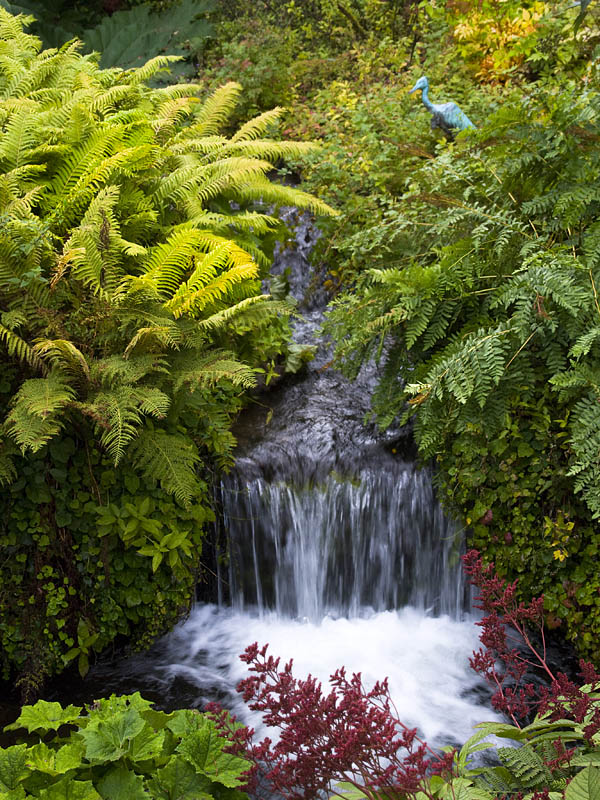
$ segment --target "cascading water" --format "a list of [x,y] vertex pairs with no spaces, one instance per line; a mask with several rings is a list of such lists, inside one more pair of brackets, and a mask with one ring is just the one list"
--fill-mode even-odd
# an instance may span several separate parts
[[222,485],[224,526],[228,532],[229,567],[227,573],[232,605],[239,611],[254,607],[260,614],[271,608],[279,615],[317,622],[326,617],[356,617],[368,609],[376,612],[410,606],[458,617],[464,606],[464,588],[458,560],[455,532],[434,500],[429,474],[417,471],[410,465],[401,463],[383,472],[368,467],[350,479],[334,473],[315,484],[303,483],[300,476],[290,476],[290,480],[271,483],[262,478],[246,479],[238,473]]
[[[477,643],[477,630],[466,610],[466,592],[459,561],[459,541],[453,525],[444,517],[434,497],[430,476],[404,457],[411,442],[406,430],[384,435],[364,424],[375,367],[365,368],[355,383],[349,383],[328,366],[330,355],[322,344],[307,374],[267,396],[245,414],[237,431],[240,449],[235,471],[222,482],[218,604],[199,604],[178,628],[148,653],[119,666],[118,690],[144,689],[166,706],[199,705],[216,697],[243,719],[249,715],[233,689],[246,670],[237,657],[250,642],[269,643],[271,653],[294,661],[297,675],[312,674],[326,684],[330,673],[343,664],[349,673],[360,671],[366,684],[388,676],[393,700],[404,722],[418,727],[431,743],[466,740],[476,722],[492,715],[480,707],[486,694],[468,664],[468,656]],[[289,270],[292,292],[302,297],[310,275],[305,255],[315,230],[303,218],[297,228],[298,247],[279,256],[274,270]],[[324,310],[317,298],[296,327],[296,341],[310,343]],[[110,689],[114,687],[114,675],[96,668],[96,676]]]

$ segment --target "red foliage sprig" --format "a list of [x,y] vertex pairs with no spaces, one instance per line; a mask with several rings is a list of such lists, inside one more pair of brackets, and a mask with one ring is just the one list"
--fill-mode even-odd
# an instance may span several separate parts
[[339,794],[335,784],[345,782],[354,785],[367,797],[373,800],[382,796],[414,796],[418,791],[431,798],[427,777],[434,773],[448,775],[452,774],[453,753],[438,754],[420,739],[415,728],[410,728],[400,720],[391,700],[387,680],[377,683],[370,691],[364,687],[360,673],[348,677],[343,667],[330,677],[332,691],[325,695],[320,684],[312,675],[303,680],[293,676],[291,660],[280,669],[280,659],[267,654],[268,645],[261,648],[255,643],[247,648],[241,659],[249,665],[250,676],[240,682],[238,689],[251,710],[262,712],[265,725],[279,729],[279,740],[273,743],[268,737],[257,745],[247,741],[242,743],[238,732],[236,749],[253,763],[254,780],[259,770],[274,790],[293,800],[312,800],[326,794]]
[[[554,674],[548,664],[544,630],[543,595],[526,604],[517,600],[517,582],[508,583],[496,575],[493,562],[485,566],[478,551],[472,550],[463,555],[463,567],[472,584],[481,591],[473,605],[487,614],[476,624],[482,628],[480,638],[483,648],[473,653],[470,663],[473,669],[480,674],[496,689],[491,702],[497,710],[507,714],[518,727],[523,719],[533,712],[541,713],[550,712],[551,720],[566,719],[581,723],[592,710],[593,701],[589,694],[561,672]],[[596,688],[600,687],[600,676],[591,663],[580,660],[582,682]],[[595,708],[583,733],[589,742],[600,727],[600,709]],[[525,680],[532,669],[539,669],[549,680],[549,686],[536,687],[532,682]],[[537,630],[540,646],[533,645],[531,629]]]

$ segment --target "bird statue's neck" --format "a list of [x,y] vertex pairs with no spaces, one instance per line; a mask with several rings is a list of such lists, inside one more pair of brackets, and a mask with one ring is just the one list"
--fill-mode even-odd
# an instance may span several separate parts
[[432,103],[429,99],[428,95],[429,87],[425,86],[422,90],[422,101],[429,112],[434,113],[435,109]]

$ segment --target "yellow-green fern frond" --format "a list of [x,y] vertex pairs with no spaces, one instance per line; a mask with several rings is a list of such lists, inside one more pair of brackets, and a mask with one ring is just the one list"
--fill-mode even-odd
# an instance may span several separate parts
[[219,88],[205,101],[195,115],[195,120],[189,131],[195,135],[210,135],[217,134],[221,128],[228,119],[235,108],[242,89],[241,84],[230,82]]
[[183,60],[180,56],[166,55],[158,55],[148,61],[142,66],[126,73],[128,83],[132,85],[138,85],[146,82],[160,72],[168,71],[170,64]]
[[234,135],[231,139],[232,142],[240,142],[258,139],[261,136],[267,131],[269,127],[279,121],[285,109],[280,107],[276,107],[262,113],[244,124]]
[[154,97],[159,99],[162,98],[173,98],[187,96],[194,96],[200,94],[203,90],[203,85],[196,83],[178,83],[151,90]]
[[4,8],[0,7],[0,38],[10,43],[14,43],[15,51],[23,56],[33,56],[38,53],[41,48],[41,42],[38,38],[24,32],[23,28],[32,24],[36,19],[30,15],[22,15],[14,16],[7,12]]
[[117,467],[122,459],[128,446],[137,437],[144,415],[160,419],[164,418],[170,406],[170,398],[156,387],[142,387],[122,386],[109,392],[99,393],[90,405],[90,409],[101,428],[100,442]]
[[174,323],[171,325],[157,325],[140,328],[132,338],[125,349],[123,354],[123,358],[128,359],[134,350],[139,347],[144,350],[157,350],[171,349],[178,350],[182,343],[183,337],[181,332]]
[[118,355],[111,356],[94,362],[90,371],[91,380],[99,383],[105,387],[109,387],[136,384],[146,377],[154,373],[169,374],[168,362],[158,354],[136,354],[135,358],[126,359],[124,356]]
[[274,301],[270,295],[265,294],[249,297],[239,302],[234,305],[213,314],[199,322],[199,326],[203,329],[214,331],[224,329],[231,323],[254,312],[258,316],[268,318],[277,313],[288,314],[293,311],[293,306],[284,301]]
[[[177,155],[192,154],[204,157],[220,157],[224,148],[230,141],[226,138],[218,135],[201,137],[195,135],[186,128],[181,131],[174,138],[169,141],[169,151]],[[202,157],[201,163],[205,163],[207,159]]]
[[187,359],[187,366],[179,368],[175,374],[174,387],[175,391],[179,391],[183,388],[192,393],[200,389],[215,385],[222,382],[226,382],[244,388],[253,388],[256,384],[256,376],[254,370],[236,359],[231,352],[215,350],[208,355],[200,358]]
[[[79,279],[95,293],[105,297],[112,295],[120,284],[124,276],[122,261],[122,254],[128,250],[137,253],[137,247],[123,240],[120,235],[119,225],[113,210],[119,198],[119,188],[111,185],[99,192],[90,204],[79,226],[73,230],[72,236],[65,244],[62,260],[72,263],[72,274]],[[143,247],[140,252],[146,252]]]
[[1,324],[0,325],[0,342],[3,342],[10,357],[16,356],[19,360],[28,364],[38,371],[43,373],[47,370],[40,357],[30,345],[13,331]]
[[165,243],[157,245],[149,251],[149,255],[143,266],[143,277],[154,284],[159,292],[165,296],[169,296],[176,292],[186,271],[192,267],[194,254],[202,248],[202,237],[197,230],[190,228],[177,230],[169,236]]
[[233,284],[249,278],[257,277],[257,266],[248,255],[245,263],[226,269],[231,262],[231,253],[234,247],[233,242],[225,242],[201,258],[196,257],[196,267],[188,280],[180,286],[169,301],[164,306],[173,313],[176,318],[203,308],[209,303],[213,302],[227,292]]
[[178,305],[170,307],[175,317],[185,314],[197,315],[208,307],[229,296],[234,286],[257,277],[257,266],[253,261],[243,265],[234,267],[222,273],[200,288],[191,292],[186,296],[180,296]]
[[72,342],[62,339],[39,339],[34,343],[33,351],[43,359],[49,362],[52,367],[60,367],[61,371],[88,379],[90,374],[89,366],[85,357],[81,352]]
[[59,374],[53,373],[46,377],[26,380],[21,386],[15,397],[13,407],[6,421],[6,428],[9,434],[16,442],[23,452],[30,450],[35,453],[61,430],[65,423],[64,408],[75,398],[75,390]]
[[193,106],[200,101],[196,98],[187,96],[166,99],[158,108],[155,113],[155,117],[150,121],[155,132],[163,136],[184,119],[191,114]]
[[28,160],[28,155],[31,150],[38,142],[40,134],[38,127],[35,123],[35,114],[28,110],[22,110],[13,114],[5,126],[0,141],[0,161],[5,172],[24,165]]
[[139,90],[136,86],[129,84],[117,84],[100,93],[94,95],[89,106],[92,112],[96,114],[104,114],[108,111],[118,108],[120,104],[125,101],[132,102],[139,96]]
[[242,141],[226,145],[223,149],[223,154],[229,156],[239,156],[252,157],[266,159],[272,163],[280,159],[297,159],[302,157],[319,149],[319,145],[312,142],[304,142],[260,140],[262,141]]
[[210,211],[202,210],[190,219],[193,225],[200,228],[209,228],[223,235],[231,234],[232,229],[242,232],[261,236],[271,232],[281,224],[278,218],[257,212],[245,211],[232,214],[221,214]]
[[245,186],[234,186],[229,193],[233,199],[243,202],[249,202],[259,200],[267,204],[274,204],[278,206],[289,205],[308,210],[314,213],[329,216],[337,216],[339,213],[329,205],[312,195],[296,188],[272,183],[263,178]]

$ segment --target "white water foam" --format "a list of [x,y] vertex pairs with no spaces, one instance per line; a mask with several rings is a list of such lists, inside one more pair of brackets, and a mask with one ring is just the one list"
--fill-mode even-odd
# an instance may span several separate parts
[[468,666],[468,657],[478,645],[477,630],[471,618],[461,621],[445,616],[432,617],[412,607],[351,618],[325,618],[319,623],[297,621],[269,611],[260,615],[211,605],[202,605],[195,608],[188,620],[177,627],[165,642],[165,659],[162,664],[154,663],[155,675],[165,687],[181,680],[198,691],[195,701],[199,707],[217,695],[242,721],[255,727],[261,735],[265,733],[259,716],[250,713],[232,689],[248,673],[239,656],[250,643],[269,644],[269,652],[284,662],[293,658],[295,676],[304,678],[310,673],[322,682],[324,691],[329,691],[328,678],[338,668],[345,665],[348,675],[359,671],[367,687],[388,676],[391,696],[402,722],[419,729],[421,735],[432,745],[463,742],[472,734],[475,723],[495,717],[484,705],[488,696],[478,677]]

